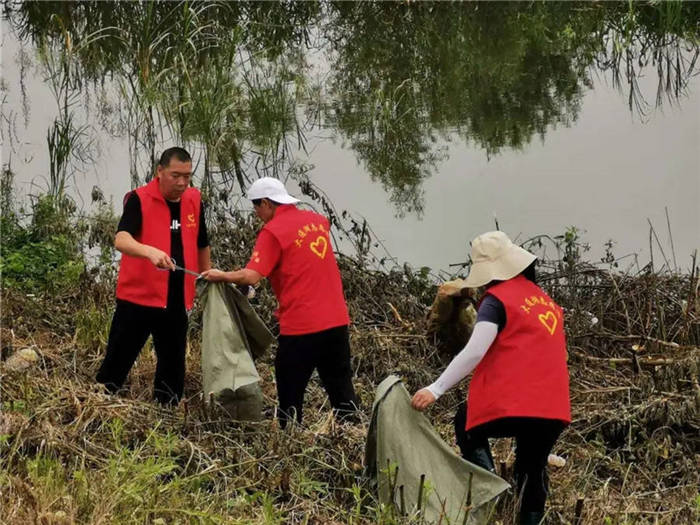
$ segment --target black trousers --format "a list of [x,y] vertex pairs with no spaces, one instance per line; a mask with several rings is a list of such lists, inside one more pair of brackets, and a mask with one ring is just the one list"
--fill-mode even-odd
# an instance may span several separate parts
[[153,335],[153,344],[157,359],[154,383],[154,398],[161,403],[177,403],[182,396],[184,385],[186,339],[188,318],[184,307],[163,309],[138,305],[130,302],[118,300],[111,325],[105,358],[101,366],[96,379],[114,393],[121,389],[130,370],[149,336]]
[[491,421],[466,431],[466,402],[458,408],[454,419],[456,438],[463,457],[469,461],[486,455],[492,462],[488,438],[515,437],[516,446],[514,472],[518,493],[522,498],[520,507],[521,513],[534,512],[543,512],[548,492],[547,459],[555,443],[565,426],[562,421],[550,419],[522,417],[503,418]]
[[278,396],[280,425],[284,428],[290,418],[295,417],[299,423],[302,419],[302,407],[305,390],[315,368],[316,369],[333,408],[340,417],[350,417],[357,410],[358,402],[351,380],[352,374],[350,359],[348,326],[341,326],[319,332],[301,335],[279,335],[278,340],[279,345],[275,360],[275,373]]

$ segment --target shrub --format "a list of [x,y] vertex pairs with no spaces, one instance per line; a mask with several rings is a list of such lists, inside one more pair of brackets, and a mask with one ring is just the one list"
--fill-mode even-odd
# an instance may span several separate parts
[[[74,215],[74,207],[48,196],[40,196],[33,202],[32,221],[26,226],[12,207],[2,210],[2,243],[0,249],[0,271],[2,275],[3,287],[11,287],[27,293],[56,292],[76,286],[85,269],[85,264],[80,241],[82,229]],[[3,199],[5,203],[11,201]]]

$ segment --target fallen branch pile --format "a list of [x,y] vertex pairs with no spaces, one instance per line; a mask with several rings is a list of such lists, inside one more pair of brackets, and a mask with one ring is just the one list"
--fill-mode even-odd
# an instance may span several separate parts
[[[396,520],[380,508],[361,476],[364,443],[375,386],[390,372],[401,375],[411,391],[431,382],[446,363],[427,331],[426,314],[437,289],[427,276],[403,267],[380,271],[347,256],[339,258],[353,323],[351,337],[357,389],[365,412],[360,424],[336,424],[330,416],[325,396],[315,379],[308,393],[305,426],[282,433],[275,424],[272,353],[258,363],[265,397],[266,421],[255,424],[233,424],[201,402],[197,313],[192,318],[185,402],[175,409],[162,409],[149,402],[155,362],[151,352],[143,352],[132,372],[126,397],[106,396],[93,381],[103,352],[111,302],[108,283],[92,283],[63,299],[21,296],[5,289],[2,316],[2,360],[23,349],[33,349],[39,360],[16,372],[3,365],[0,425],[0,523],[66,523],[392,523]],[[551,469],[550,523],[691,523],[698,522],[700,474],[699,300],[697,275],[646,272],[627,276],[581,264],[565,269],[543,266],[542,283],[566,311],[574,423],[565,432],[554,452],[567,460],[564,467]],[[451,416],[464,391],[447,394],[428,415],[448,442],[453,442]],[[513,455],[509,441],[501,439],[494,451],[503,476],[511,475]],[[266,322],[273,326],[274,298],[264,286],[254,301]],[[499,504],[497,519],[504,524],[513,522],[513,497]],[[232,254],[243,240],[229,232],[227,240]]]

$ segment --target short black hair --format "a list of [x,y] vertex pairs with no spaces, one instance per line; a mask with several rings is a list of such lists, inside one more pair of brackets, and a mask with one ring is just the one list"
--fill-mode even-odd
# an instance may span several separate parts
[[169,166],[170,162],[173,157],[182,162],[187,162],[192,160],[191,156],[188,151],[180,147],[172,147],[165,150],[161,155],[158,165],[165,168],[165,167]]
[[535,259],[530,265],[521,272],[523,276],[535,284],[537,284],[536,271],[537,259]]

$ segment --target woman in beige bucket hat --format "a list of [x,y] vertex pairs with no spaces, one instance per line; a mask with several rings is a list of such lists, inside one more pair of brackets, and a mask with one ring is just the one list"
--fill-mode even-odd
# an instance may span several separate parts
[[418,391],[411,400],[415,409],[423,410],[473,371],[467,403],[461,405],[455,416],[455,430],[458,444],[465,459],[489,470],[494,470],[488,439],[494,437],[516,437],[516,456],[514,470],[518,492],[522,497],[520,508],[520,524],[538,524],[542,522],[547,491],[547,458],[556,440],[570,420],[569,383],[562,309],[535,283],[535,256],[512,242],[504,232],[494,231],[479,235],[471,244],[471,268],[465,284],[468,288],[487,287],[478,308],[477,321],[468,343],[433,384]]

